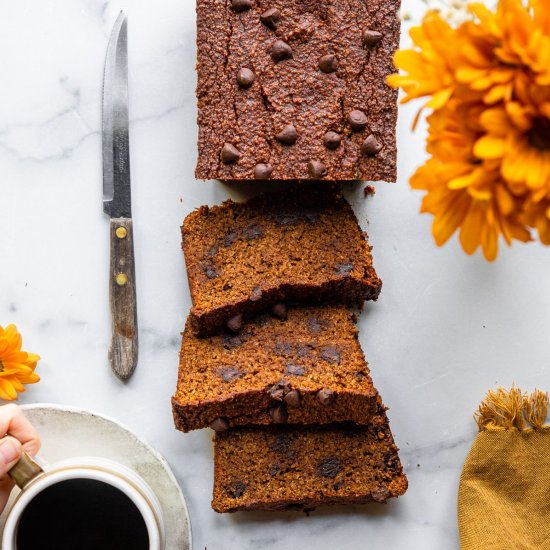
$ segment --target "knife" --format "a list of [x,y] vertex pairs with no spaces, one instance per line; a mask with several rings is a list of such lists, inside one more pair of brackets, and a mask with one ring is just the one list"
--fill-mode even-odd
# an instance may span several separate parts
[[127,18],[125,12],[121,11],[114,25],[107,51],[104,76],[103,97],[102,147],[103,155],[103,209],[110,217],[110,272],[109,276],[110,304],[112,323],[112,335],[109,353],[109,358],[112,369],[119,378],[126,379],[132,374],[137,364],[138,352],[138,331],[135,274],[131,202],[131,192],[129,146],[128,81]]

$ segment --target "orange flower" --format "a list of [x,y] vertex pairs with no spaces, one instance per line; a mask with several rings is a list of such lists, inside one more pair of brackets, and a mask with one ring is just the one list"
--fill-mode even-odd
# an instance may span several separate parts
[[37,363],[40,358],[38,355],[21,351],[22,341],[21,336],[14,325],[10,324],[6,328],[0,327],[0,398],[7,400],[15,400],[17,397],[17,393],[26,391],[23,384],[30,384],[38,382],[40,378],[34,371]]
[[395,88],[401,87],[407,93],[401,102],[405,103],[416,98],[432,96],[426,106],[435,109],[442,107],[453,93],[456,82],[453,76],[455,69],[454,63],[459,47],[455,33],[451,26],[436,12],[428,12],[424,18],[420,27],[414,27],[409,31],[416,49],[398,51],[395,56],[395,65],[410,74],[396,74],[388,76],[388,83]]
[[477,156],[484,159],[494,159],[500,161],[502,175],[516,194],[528,190],[532,192],[535,201],[546,195],[550,190],[550,89],[534,103],[529,97],[517,95],[517,100],[488,109],[481,114],[480,121],[486,133],[477,142],[474,149]]
[[434,215],[433,234],[437,244],[442,245],[458,230],[463,249],[470,254],[480,247],[488,261],[496,257],[500,235],[508,245],[514,240],[530,241],[530,228],[536,229],[543,244],[550,244],[550,0],[499,0],[495,12],[478,2],[468,5],[473,18],[453,27],[434,12],[427,12],[421,26],[410,31],[414,42],[413,49],[397,52],[394,64],[407,73],[388,77],[388,83],[405,91],[404,101],[420,97],[431,97],[427,104],[434,112],[428,117],[429,131],[427,149],[431,157],[411,178],[411,188],[427,191],[422,203],[422,211]]
[[497,54],[503,39],[503,30],[499,24],[498,15],[492,12],[482,4],[472,4],[469,9],[476,17],[476,22],[467,22],[456,31],[461,36],[462,42],[460,59],[457,63],[458,67],[455,73],[456,80],[466,86],[473,92],[481,94],[483,101],[488,104],[493,104],[501,100],[511,98],[513,84],[517,71],[515,64],[501,63]]
[[461,244],[466,253],[473,254],[480,246],[487,260],[492,261],[497,257],[499,236],[502,236],[508,245],[515,239],[524,242],[530,240],[530,235],[517,218],[521,200],[511,194],[503,183],[496,162],[480,160],[474,156],[473,149],[478,133],[475,122],[477,118],[473,111],[458,108],[452,101],[445,110],[437,111],[428,118],[429,125],[428,150],[433,155],[426,164],[418,169],[411,179],[411,188],[427,191],[422,203],[421,212],[431,213],[434,217],[432,232],[437,245],[442,246],[458,229]]
[[501,100],[510,100],[516,88],[524,78],[531,78],[538,84],[550,84],[550,19],[547,14],[548,8],[543,2],[532,1],[526,6],[522,0],[500,0],[495,13],[482,4],[476,3],[470,5],[470,10],[477,19],[473,22],[467,22],[456,31],[462,36],[464,42],[461,52],[462,59],[455,75],[458,81],[469,86],[474,91],[482,91],[484,103],[493,104]]

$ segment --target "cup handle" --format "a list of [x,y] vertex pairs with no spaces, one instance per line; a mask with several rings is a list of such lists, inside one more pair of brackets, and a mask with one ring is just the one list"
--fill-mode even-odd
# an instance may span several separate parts
[[9,477],[13,480],[20,489],[24,489],[28,484],[44,471],[27,453],[23,452],[20,459],[8,473]]

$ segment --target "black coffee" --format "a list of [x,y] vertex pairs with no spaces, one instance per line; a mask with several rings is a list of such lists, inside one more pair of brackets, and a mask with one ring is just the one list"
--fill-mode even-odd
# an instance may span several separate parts
[[108,484],[101,481],[85,479],[74,479],[60,482],[42,491],[29,503],[20,518],[16,534],[17,550],[149,550],[149,539],[145,523],[137,507],[124,493]]

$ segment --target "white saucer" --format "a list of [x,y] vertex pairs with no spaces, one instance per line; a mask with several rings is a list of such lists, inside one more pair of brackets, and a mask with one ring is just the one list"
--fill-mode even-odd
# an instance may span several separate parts
[[[155,450],[128,429],[113,419],[87,411],[65,406],[45,404],[35,404],[22,406],[25,413],[40,434],[42,442],[40,458],[47,463],[53,463],[68,458],[80,456],[99,456],[116,461],[132,469],[142,477],[156,494],[161,504],[166,528],[166,550],[192,550],[191,526],[185,500],[174,475],[165,459]],[[16,493],[16,489],[0,519],[0,539],[2,534],[6,514]]]

